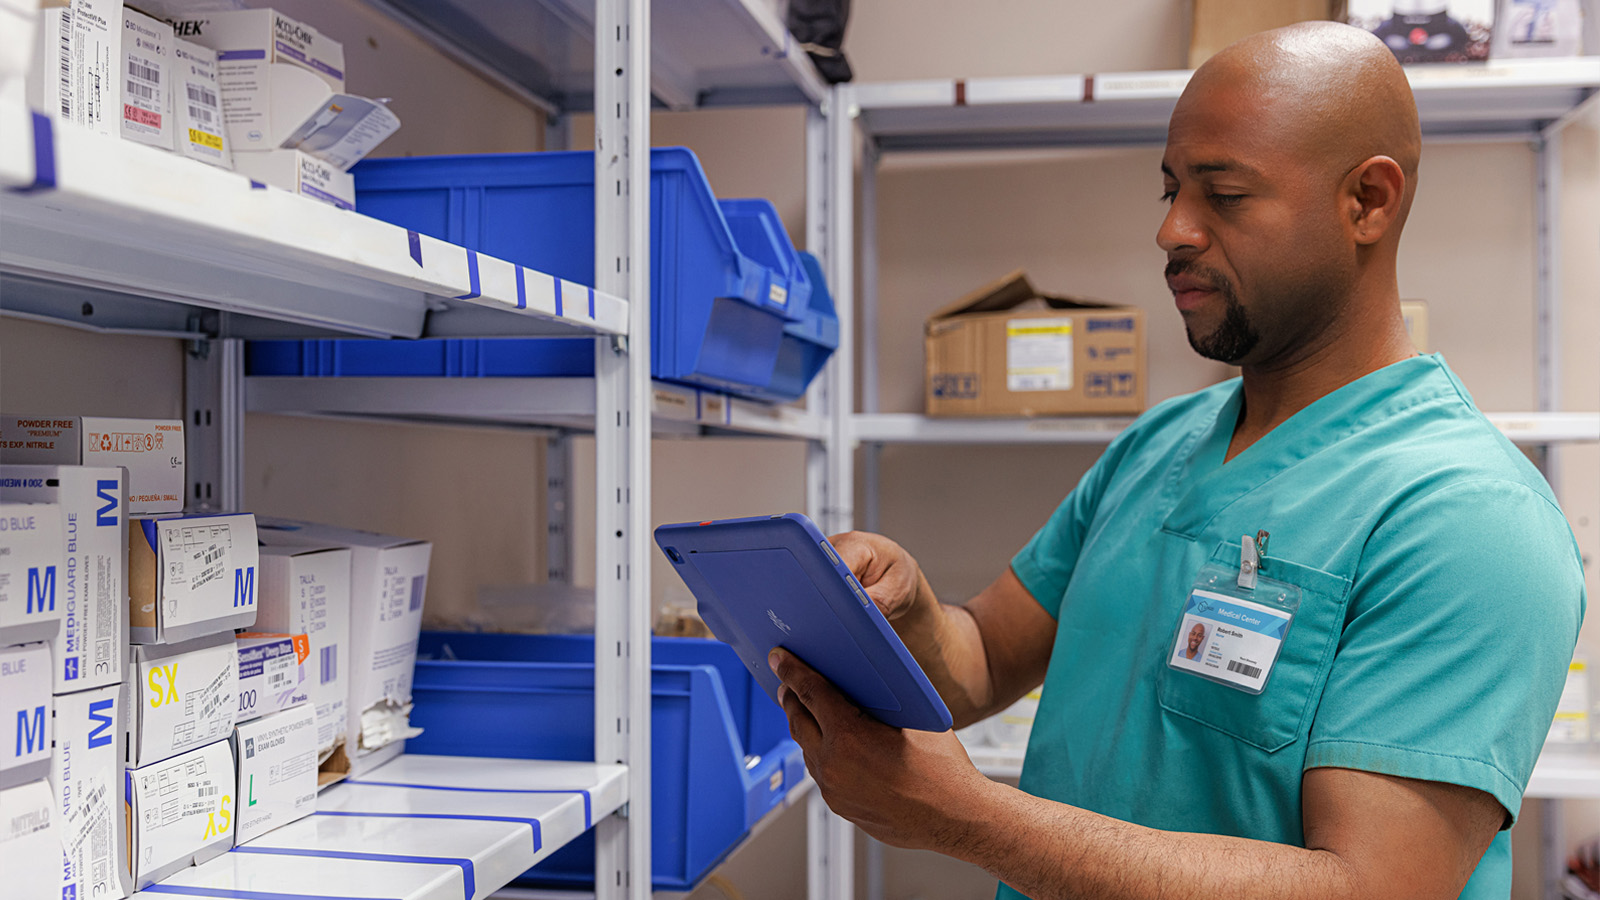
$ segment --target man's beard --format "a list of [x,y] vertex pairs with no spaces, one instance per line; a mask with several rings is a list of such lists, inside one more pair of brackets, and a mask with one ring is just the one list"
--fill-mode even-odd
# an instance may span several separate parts
[[1166,266],[1166,273],[1169,277],[1189,273],[1199,276],[1214,288],[1224,301],[1224,319],[1211,334],[1197,335],[1193,327],[1186,322],[1186,335],[1193,350],[1205,358],[1233,364],[1251,352],[1259,342],[1259,335],[1251,324],[1247,312],[1239,302],[1233,286],[1221,273],[1189,260],[1173,260]]

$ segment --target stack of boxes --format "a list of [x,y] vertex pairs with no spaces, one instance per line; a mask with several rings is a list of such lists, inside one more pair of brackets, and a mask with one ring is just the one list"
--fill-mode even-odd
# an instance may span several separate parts
[[431,545],[424,542],[280,520],[260,528],[251,515],[185,514],[184,427],[180,421],[0,415],[0,870],[19,896],[120,898],[314,811],[318,789],[395,757],[409,734],[410,691]]
[[30,65],[25,99],[36,109],[106,136],[117,136],[243,173],[254,179],[345,208],[354,208],[353,181],[347,170],[400,127],[398,119],[383,103],[344,93],[344,47],[312,27],[270,9],[204,9],[204,5],[163,0],[43,0],[35,24],[21,30],[34,36],[22,57]]

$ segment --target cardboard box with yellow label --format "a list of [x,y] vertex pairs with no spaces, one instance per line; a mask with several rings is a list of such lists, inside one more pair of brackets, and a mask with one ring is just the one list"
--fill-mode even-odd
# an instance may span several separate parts
[[231,736],[238,717],[238,666],[234,638],[230,632],[176,645],[132,646],[129,670],[128,737],[126,741],[126,764],[131,768],[140,767]]
[[135,890],[145,889],[186,867],[203,863],[234,847],[235,768],[229,740],[222,740],[169,759],[127,771],[125,792]]
[[927,415],[938,417],[1005,417],[1071,414],[1108,415],[1136,414],[1145,408],[1145,318],[1140,310],[1045,294],[1037,290],[1019,270],[964,297],[934,314],[925,325]]

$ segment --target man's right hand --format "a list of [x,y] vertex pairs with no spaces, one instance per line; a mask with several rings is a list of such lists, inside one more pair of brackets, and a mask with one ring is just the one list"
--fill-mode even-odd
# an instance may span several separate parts
[[932,611],[937,609],[937,603],[916,561],[904,548],[884,536],[867,532],[854,531],[830,537],[830,542],[885,617],[892,623],[914,610]]

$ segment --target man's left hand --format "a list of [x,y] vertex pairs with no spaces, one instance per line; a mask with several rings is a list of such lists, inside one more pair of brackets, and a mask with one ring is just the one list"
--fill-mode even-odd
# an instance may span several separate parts
[[833,684],[787,650],[774,649],[768,661],[780,681],[779,699],[789,721],[790,733],[803,749],[806,766],[831,809],[885,844],[905,848],[928,849],[956,855],[985,832],[984,804],[995,784],[976,770],[953,731],[937,733],[897,729],[879,722],[844,696]]

